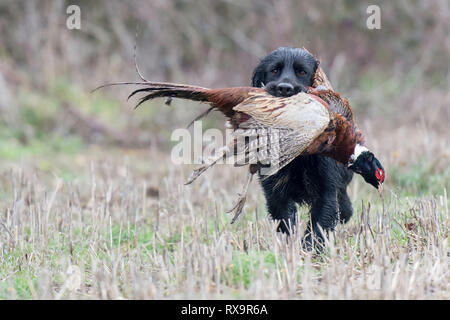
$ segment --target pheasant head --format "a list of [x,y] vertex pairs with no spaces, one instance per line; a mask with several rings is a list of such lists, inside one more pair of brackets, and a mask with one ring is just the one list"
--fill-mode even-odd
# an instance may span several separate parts
[[382,195],[382,187],[385,177],[385,173],[384,169],[378,159],[366,148],[357,144],[355,148],[355,152],[352,156],[353,163],[352,161],[348,166],[348,168],[359,174],[363,177],[366,182],[378,189],[380,196]]

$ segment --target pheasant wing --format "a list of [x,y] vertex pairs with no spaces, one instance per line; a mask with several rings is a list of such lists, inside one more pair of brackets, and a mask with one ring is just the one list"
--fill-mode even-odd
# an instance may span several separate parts
[[328,90],[319,90],[310,92],[311,94],[316,96],[323,100],[329,107],[330,111],[336,114],[339,114],[345,117],[352,125],[356,134],[356,139],[358,144],[364,145],[365,141],[364,136],[360,129],[357,126],[354,120],[354,117],[352,109],[347,99],[341,97],[339,93]]
[[250,92],[248,98],[232,109],[250,115],[251,119],[241,123],[234,133],[237,141],[237,156],[236,163],[241,165],[255,163],[263,164],[261,173],[268,176],[277,172],[302,153],[328,126],[331,116],[326,103],[309,94],[301,93],[288,98],[276,98],[268,94],[257,92]]
[[330,111],[337,114],[341,114],[343,116],[349,121],[353,123],[354,122],[354,118],[352,109],[347,99],[341,97],[339,93],[329,90],[318,90],[316,91],[310,91],[311,94],[318,97],[324,101],[329,107]]

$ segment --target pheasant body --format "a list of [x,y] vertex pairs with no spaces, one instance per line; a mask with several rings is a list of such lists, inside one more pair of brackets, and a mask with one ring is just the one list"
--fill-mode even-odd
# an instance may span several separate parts
[[311,90],[307,93],[302,92],[287,98],[280,98],[269,95],[264,88],[241,87],[214,89],[184,85],[147,82],[145,87],[134,91],[130,97],[138,93],[147,93],[141,99],[137,106],[148,100],[160,97],[180,98],[209,103],[212,109],[216,109],[222,112],[228,119],[233,129],[236,137],[255,136],[278,130],[279,148],[275,150],[268,150],[269,159],[258,159],[263,162],[270,162],[275,169],[266,171],[266,175],[272,175],[299,155],[321,153],[347,165],[351,162],[351,156],[357,143],[363,144],[364,140],[362,135],[354,124],[352,111],[346,99],[342,99],[339,94],[329,90]]

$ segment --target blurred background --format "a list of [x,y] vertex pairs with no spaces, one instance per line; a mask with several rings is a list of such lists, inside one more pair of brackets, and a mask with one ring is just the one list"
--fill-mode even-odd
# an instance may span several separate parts
[[[0,158],[4,169],[19,163],[57,174],[67,180],[76,178],[76,166],[86,166],[90,160],[136,154],[144,165],[159,152],[170,156],[170,134],[175,128],[184,127],[204,107],[183,108],[184,103],[175,101],[172,107],[166,107],[162,101],[152,102],[133,112],[133,102],[125,99],[132,88],[108,88],[92,93],[95,87],[110,82],[139,80],[134,64],[133,51],[137,44],[137,62],[142,73],[148,80],[181,82],[209,87],[249,85],[253,70],[261,58],[279,46],[305,47],[317,57],[336,90],[349,99],[370,146],[388,168],[391,187],[406,188],[412,193],[440,192],[450,181],[449,157],[450,85],[450,4],[447,0],[425,1],[372,1],[216,0],[89,1],[25,0],[12,1],[0,0]],[[73,3],[81,8],[81,29],[68,30],[66,8]],[[368,30],[366,23],[368,16],[367,7],[372,4],[380,5],[381,13],[381,29]],[[213,113],[203,126],[223,128],[222,116]]]

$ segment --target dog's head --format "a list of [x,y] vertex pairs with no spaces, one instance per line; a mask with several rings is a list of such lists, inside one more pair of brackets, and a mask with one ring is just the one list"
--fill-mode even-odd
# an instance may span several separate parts
[[318,67],[319,63],[308,51],[299,48],[281,47],[272,52],[264,58],[261,61],[254,71],[252,83],[253,87],[260,87],[265,86],[266,90],[272,95],[280,97],[288,97],[301,92],[306,92],[308,86],[312,86],[315,73]]

